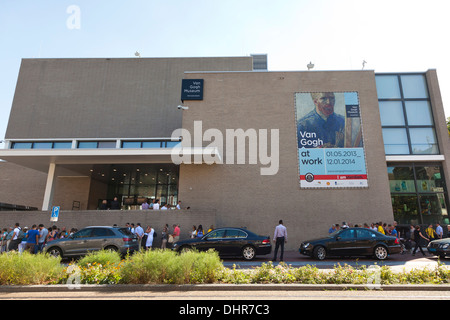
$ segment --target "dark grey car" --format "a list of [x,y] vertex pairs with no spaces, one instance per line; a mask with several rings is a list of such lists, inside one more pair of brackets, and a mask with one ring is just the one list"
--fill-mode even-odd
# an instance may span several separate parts
[[111,250],[116,251],[123,255],[128,252],[139,251],[139,242],[137,236],[131,233],[127,228],[104,226],[91,226],[80,230],[66,238],[54,240],[46,244],[44,251],[54,256],[69,257],[82,256],[94,251],[104,250]]

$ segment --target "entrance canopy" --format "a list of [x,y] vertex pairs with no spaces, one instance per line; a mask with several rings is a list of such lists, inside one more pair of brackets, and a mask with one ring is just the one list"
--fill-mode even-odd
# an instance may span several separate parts
[[[180,146],[180,141],[174,141],[170,138],[149,138],[145,139],[64,139],[50,140],[44,139],[32,140],[7,140],[6,149],[0,150],[0,159],[36,170],[48,173],[42,210],[51,210],[55,179],[59,177],[90,177],[95,180],[101,177],[93,176],[94,172],[100,172],[99,167],[114,165],[156,164],[173,164],[172,157],[173,150]],[[214,147],[192,149],[189,155],[205,154],[216,157],[221,158],[219,151]]]

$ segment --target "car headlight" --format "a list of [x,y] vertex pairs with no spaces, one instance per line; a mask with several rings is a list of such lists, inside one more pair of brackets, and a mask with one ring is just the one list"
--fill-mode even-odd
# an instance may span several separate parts
[[303,246],[305,249],[309,247],[310,243],[303,243]]
[[442,247],[442,249],[446,249],[449,248],[450,244],[443,244]]

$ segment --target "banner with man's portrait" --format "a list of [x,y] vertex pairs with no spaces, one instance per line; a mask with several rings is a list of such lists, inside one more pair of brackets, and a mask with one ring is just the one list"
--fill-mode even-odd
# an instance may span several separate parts
[[300,177],[300,187],[305,188],[339,188],[364,187],[368,186],[366,166],[358,93],[354,92],[310,92],[306,93],[296,93],[295,100],[297,131],[297,137]]

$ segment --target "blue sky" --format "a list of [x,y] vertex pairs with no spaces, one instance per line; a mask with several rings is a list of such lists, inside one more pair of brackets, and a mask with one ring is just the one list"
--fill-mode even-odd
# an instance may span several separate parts
[[[450,66],[447,33],[450,28],[448,16],[450,1],[446,0],[419,1],[415,0],[281,0],[277,1],[257,0],[195,0],[129,0],[125,1],[103,0],[1,0],[0,5],[0,123],[0,140],[4,138],[20,65],[22,58],[50,58],[133,57],[137,50],[143,57],[241,56],[256,53],[268,53],[269,71],[305,70],[309,60],[315,64],[315,70],[358,70],[362,68],[362,60],[368,61],[365,68],[381,72],[404,72],[437,69],[446,115],[450,117]],[[66,10],[73,5],[79,8],[79,29],[69,29],[67,23],[74,13]]]

